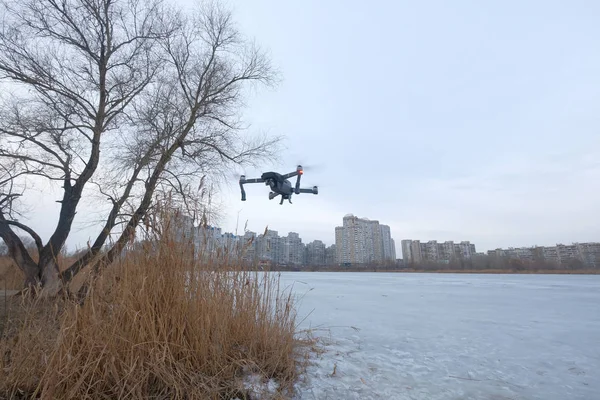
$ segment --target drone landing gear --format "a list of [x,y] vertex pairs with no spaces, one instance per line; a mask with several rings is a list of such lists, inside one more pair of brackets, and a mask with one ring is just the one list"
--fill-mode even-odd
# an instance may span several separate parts
[[[279,204],[282,205],[284,201],[285,200],[287,199],[288,200],[290,204],[292,204],[291,200],[291,196],[289,196],[287,197],[282,195],[281,199]],[[270,192],[269,195],[269,200],[271,200],[280,195],[280,194],[274,192]]]

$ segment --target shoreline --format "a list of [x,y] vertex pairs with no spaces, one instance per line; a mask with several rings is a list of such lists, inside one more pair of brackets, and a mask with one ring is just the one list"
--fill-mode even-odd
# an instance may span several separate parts
[[375,268],[337,269],[328,269],[324,268],[311,270],[305,269],[294,270],[288,269],[273,269],[268,271],[273,272],[295,272],[299,273],[306,272],[337,272],[341,273],[356,272],[387,273],[408,273],[412,274],[425,273],[454,274],[481,274],[516,275],[600,275],[600,270],[548,270],[526,271],[498,270],[425,270],[403,269],[379,269]]

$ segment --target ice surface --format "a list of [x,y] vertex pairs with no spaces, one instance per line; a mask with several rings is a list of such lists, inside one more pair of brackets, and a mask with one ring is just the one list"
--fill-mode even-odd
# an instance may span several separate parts
[[297,400],[316,399],[539,399],[547,400],[600,399],[600,276],[534,275],[482,275],[354,273],[290,273],[281,273],[282,285],[294,291],[299,300],[299,319],[305,318],[300,328],[313,328],[325,345],[326,353],[315,356],[304,380],[299,383]]

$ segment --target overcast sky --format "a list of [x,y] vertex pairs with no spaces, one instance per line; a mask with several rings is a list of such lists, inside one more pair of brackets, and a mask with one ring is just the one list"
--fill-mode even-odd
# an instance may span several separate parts
[[300,195],[282,207],[267,198],[268,189],[260,184],[249,190],[247,203],[239,202],[239,194],[232,191],[228,229],[234,229],[238,209],[242,220],[249,219],[250,229],[259,230],[267,224],[281,233],[297,230],[306,241],[318,238],[332,244],[335,225],[340,225],[344,214],[351,213],[390,225],[399,250],[401,239],[471,240],[480,251],[501,246],[551,245],[559,242],[600,241],[600,90],[600,2],[592,1],[316,1],[245,0],[232,3],[244,31],[270,50],[274,64],[282,70],[284,81],[276,91],[259,93],[253,100],[248,115],[256,128],[287,135],[289,148],[283,170],[292,170],[298,161],[317,166],[302,177],[307,185],[320,184],[320,195]]
[[[283,82],[274,90],[262,90],[249,100],[246,116],[253,132],[263,131],[288,137],[279,172],[293,172],[297,163],[316,166],[305,173],[302,186],[320,185],[320,194],[294,196],[292,205],[269,199],[265,185],[248,186],[248,201],[242,203],[235,178],[225,196],[227,216],[221,227],[234,232],[239,211],[239,232],[247,219],[250,230],[263,231],[266,225],[284,235],[290,231],[299,232],[305,243],[318,238],[329,244],[334,243],[334,229],[348,212],[390,225],[399,258],[401,239],[472,241],[480,252],[497,247],[541,245],[600,240],[600,51],[600,1],[388,1],[246,0],[229,2],[244,33],[256,38],[257,43],[269,50],[275,66],[282,72]],[[77,231],[72,241],[81,241],[88,231]],[[247,170],[248,177],[263,172]]]

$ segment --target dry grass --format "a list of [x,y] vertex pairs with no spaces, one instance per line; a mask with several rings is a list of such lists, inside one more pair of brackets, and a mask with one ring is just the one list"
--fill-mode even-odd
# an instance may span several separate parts
[[295,317],[293,301],[289,294],[280,292],[277,274],[235,270],[231,265],[199,265],[186,247],[164,238],[153,248],[147,246],[130,253],[104,273],[95,283],[83,306],[67,299],[45,304],[23,303],[20,321],[14,321],[0,344],[0,395],[9,398],[33,398],[90,399],[94,398],[161,399],[249,399],[253,396],[242,381],[251,374],[276,381],[280,389],[271,398],[285,398],[290,394],[306,357],[305,344],[295,334]]
[[23,288],[24,279],[24,275],[17,267],[9,257],[5,256],[0,256],[0,290],[19,290]]
[[[24,275],[21,271],[8,256],[0,256],[0,290],[20,290],[24,288]],[[75,277],[68,287],[75,291],[83,284],[87,275],[89,268],[85,268],[82,272]],[[76,261],[76,257],[66,257],[60,254],[57,259],[59,267],[59,270],[63,271]],[[30,254],[34,260],[37,260],[37,252],[33,251]]]

